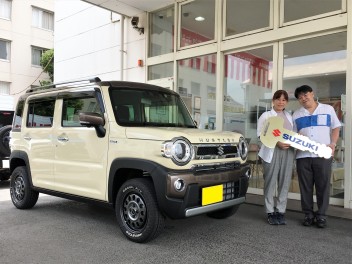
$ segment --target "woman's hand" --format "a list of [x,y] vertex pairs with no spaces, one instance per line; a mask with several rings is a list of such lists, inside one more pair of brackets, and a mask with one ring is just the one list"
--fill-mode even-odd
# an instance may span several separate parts
[[278,141],[276,145],[281,149],[285,149],[284,150],[289,148],[290,146],[290,144],[279,142]]

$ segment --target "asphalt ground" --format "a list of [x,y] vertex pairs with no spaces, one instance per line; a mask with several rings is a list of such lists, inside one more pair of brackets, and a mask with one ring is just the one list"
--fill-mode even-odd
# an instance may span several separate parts
[[117,263],[121,264],[140,263],[164,264],[169,263],[306,263],[352,263],[352,221],[348,219],[329,217],[327,228],[305,227],[300,224],[304,215],[296,211],[290,211],[286,212],[287,226],[270,226],[266,221],[263,206],[244,203],[234,216],[222,220],[212,219],[205,216],[200,216],[179,220],[173,220],[167,219],[164,232],[156,239],[146,244],[137,244],[126,239],[119,229],[112,209],[77,202],[44,195],[40,195],[38,202],[35,207],[29,210],[18,210],[12,204],[9,197],[9,182],[0,182],[0,263],[24,263],[28,264],[41,263],[49,264],[53,263]]

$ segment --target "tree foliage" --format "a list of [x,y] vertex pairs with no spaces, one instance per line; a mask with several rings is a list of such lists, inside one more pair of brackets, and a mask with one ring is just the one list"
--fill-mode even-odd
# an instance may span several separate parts
[[42,67],[44,72],[45,72],[49,75],[51,82],[53,82],[54,70],[54,50],[52,49],[45,51],[42,55],[40,62],[40,64]]

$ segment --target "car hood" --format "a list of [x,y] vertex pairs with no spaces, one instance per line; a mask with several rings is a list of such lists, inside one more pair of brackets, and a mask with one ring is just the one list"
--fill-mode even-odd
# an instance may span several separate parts
[[178,137],[183,137],[187,139],[192,143],[237,143],[242,135],[236,132],[213,130],[200,129],[180,128],[176,128],[172,127],[168,128],[150,128],[142,127],[144,128],[134,127],[130,127],[126,128],[126,138],[133,139],[149,140],[162,141],[171,140]]

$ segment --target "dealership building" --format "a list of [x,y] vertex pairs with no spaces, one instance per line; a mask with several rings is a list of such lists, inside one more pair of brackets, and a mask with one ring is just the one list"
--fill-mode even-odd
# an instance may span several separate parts
[[[189,1],[172,0],[60,0],[55,2],[55,34],[54,38],[55,56],[55,82],[98,77],[103,80],[119,80],[151,83],[172,89],[180,94],[193,117],[201,129],[218,129],[243,132],[249,143],[249,162],[252,168],[249,193],[263,195],[263,168],[258,156],[259,141],[256,135],[257,119],[265,111],[270,109],[272,94],[279,89],[285,89],[289,95],[288,110],[292,112],[300,106],[294,95],[295,88],[304,84],[312,86],[317,101],[333,106],[342,125],[335,152],[330,185],[330,204],[352,208],[351,156],[351,121],[352,97],[351,93],[352,67],[352,2],[348,0],[196,0]],[[289,199],[300,199],[296,168],[293,168]]]

